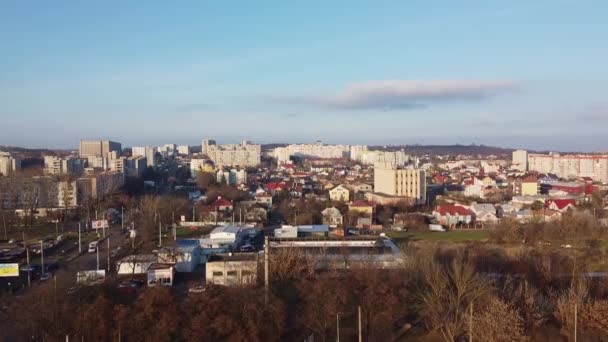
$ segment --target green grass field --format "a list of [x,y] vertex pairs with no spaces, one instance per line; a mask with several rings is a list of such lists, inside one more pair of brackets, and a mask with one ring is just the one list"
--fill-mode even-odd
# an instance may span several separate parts
[[459,242],[482,241],[486,241],[488,238],[488,231],[482,230],[477,230],[473,231],[459,231],[437,232],[391,232],[386,234],[397,242],[414,241],[444,241]]
[[176,233],[177,237],[180,238],[192,238],[196,237],[197,238],[210,233],[213,229],[215,227],[198,227],[198,229],[192,229],[189,227],[178,227]]

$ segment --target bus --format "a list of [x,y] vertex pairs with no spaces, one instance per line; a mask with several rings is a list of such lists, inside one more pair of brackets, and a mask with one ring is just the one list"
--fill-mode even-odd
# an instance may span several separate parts
[[95,253],[97,250],[98,245],[101,241],[102,240],[97,240],[89,243],[88,253]]

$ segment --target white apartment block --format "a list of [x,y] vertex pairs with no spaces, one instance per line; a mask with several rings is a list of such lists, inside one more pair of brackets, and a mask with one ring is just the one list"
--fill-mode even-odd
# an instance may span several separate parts
[[79,157],[83,158],[91,156],[103,157],[106,158],[110,152],[115,151],[119,154],[121,153],[121,145],[120,143],[107,140],[81,140],[79,148]]
[[526,150],[516,150],[512,152],[512,158],[513,168],[520,171],[524,171],[528,170],[528,154]]
[[190,161],[190,165],[191,175],[194,177],[197,173],[202,171],[204,168],[206,163],[209,162],[209,159],[205,159],[199,158],[197,159],[191,159]]
[[9,153],[4,152],[0,152],[0,174],[6,177],[12,175],[21,169],[21,160],[17,158],[13,158]]
[[292,144],[285,147],[279,147],[274,149],[274,157],[279,163],[289,162],[291,156],[324,158],[329,159],[342,158],[349,157],[351,153],[351,147],[348,145],[326,145],[318,142],[313,144]]
[[594,181],[608,182],[608,155],[562,155],[555,153],[550,154],[528,154],[528,164],[529,170],[535,171],[541,173],[551,173],[563,178],[591,177]]
[[219,184],[224,183],[229,185],[246,184],[247,182],[247,173],[245,169],[231,169],[229,170],[218,170],[216,175],[216,179]]
[[180,155],[189,155],[190,153],[190,149],[188,145],[179,145],[181,146],[177,146],[177,153]]
[[139,156],[144,157],[145,157],[147,162],[147,166],[153,167],[156,165],[155,160],[155,148],[153,147],[148,146],[144,146],[142,147],[132,147],[132,156],[135,157]]
[[379,163],[374,164],[374,192],[394,196],[401,196],[413,199],[415,203],[422,204],[426,202],[426,174],[424,170],[412,168],[406,168],[389,163]]
[[252,144],[244,140],[241,144],[229,144],[219,145],[215,144],[215,141],[205,139],[202,143],[202,150],[213,162],[217,166],[239,166],[243,167],[252,166],[256,166],[260,164],[261,156],[261,145],[257,144]]
[[44,173],[48,175],[59,175],[63,174],[82,175],[87,161],[83,159],[70,156],[65,158],[61,158],[56,156],[44,156]]
[[377,151],[365,150],[360,152],[359,159],[352,159],[367,165],[372,165],[379,162],[385,163],[389,163],[399,165],[403,165],[411,160],[410,158],[403,150],[399,151]]

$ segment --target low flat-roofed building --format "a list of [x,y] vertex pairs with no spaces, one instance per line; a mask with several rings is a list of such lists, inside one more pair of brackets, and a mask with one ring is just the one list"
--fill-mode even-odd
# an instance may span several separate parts
[[153,263],[148,267],[147,274],[147,285],[150,287],[157,286],[169,286],[169,287],[173,285],[174,275],[175,271],[174,264],[168,263]]
[[206,264],[206,283],[210,284],[228,286],[236,286],[254,284],[257,279],[257,269],[260,258],[259,253],[229,253],[227,254],[219,254],[211,255]]
[[285,249],[292,250],[308,258],[314,259],[316,269],[335,268],[367,267],[388,268],[401,267],[404,261],[402,253],[396,245],[391,239],[381,237],[377,239],[342,239],[296,240],[270,240],[270,256],[277,249]]
[[157,262],[157,256],[152,254],[139,254],[135,255],[130,255],[125,257],[121,259],[117,262],[117,273],[120,275],[146,274],[150,265]]
[[200,246],[196,245],[191,246],[165,247],[159,250],[158,257],[158,262],[174,264],[176,272],[185,273],[195,272],[194,271],[200,261]]

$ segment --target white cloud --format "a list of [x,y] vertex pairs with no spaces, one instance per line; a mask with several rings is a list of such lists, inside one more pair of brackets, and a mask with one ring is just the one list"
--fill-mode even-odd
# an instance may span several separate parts
[[515,89],[517,85],[511,81],[493,80],[489,81],[473,80],[381,80],[348,84],[344,89],[332,95],[289,98],[287,102],[305,104],[338,109],[353,110],[378,109],[382,110],[401,109],[408,109],[428,106],[435,103],[453,101],[477,101],[499,93]]

